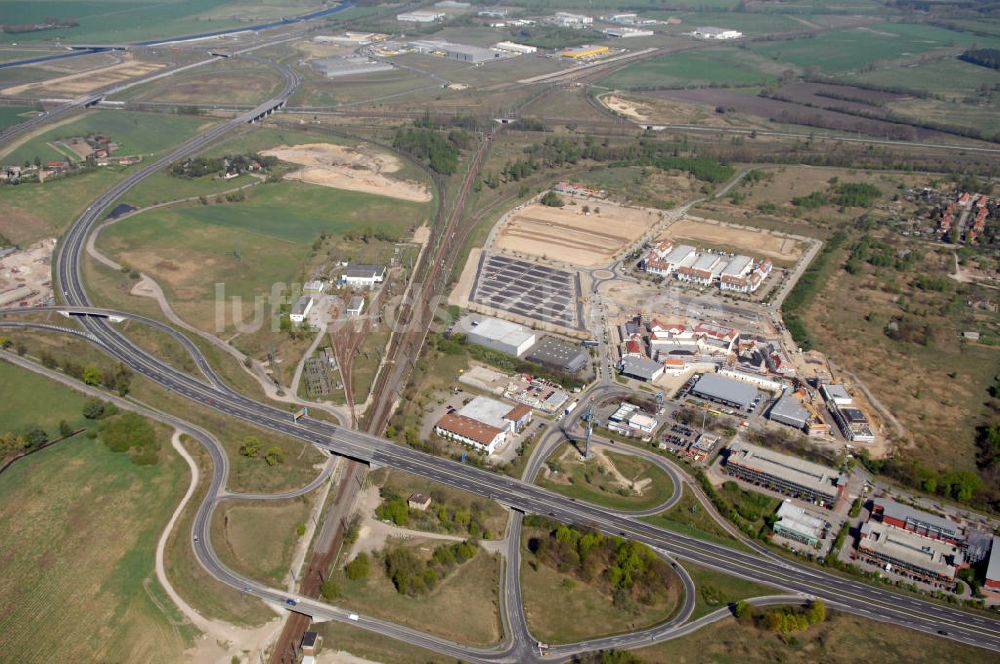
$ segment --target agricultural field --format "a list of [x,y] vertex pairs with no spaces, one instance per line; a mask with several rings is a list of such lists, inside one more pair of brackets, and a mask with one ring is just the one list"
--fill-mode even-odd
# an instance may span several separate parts
[[74,19],[80,25],[18,34],[17,39],[20,43],[49,42],[58,39],[78,43],[118,43],[213,31],[244,25],[247,20],[269,19],[298,14],[319,8],[321,3],[308,0],[269,0],[264,5],[246,0],[173,0],[130,7],[123,11],[121,3],[96,0],[61,0],[57,2],[24,3],[13,0],[1,0],[0,13],[5,23],[14,25],[41,22],[50,17],[63,20]]
[[642,89],[684,87],[696,87],[712,85],[735,86],[750,86],[763,84],[780,76],[783,68],[767,59],[735,47],[700,50],[666,55],[629,65],[599,81],[601,85],[619,89]]
[[[0,556],[5,562],[0,587],[6,607],[0,619],[0,659],[7,661],[38,661],[38,643],[47,643],[44,659],[64,661],[129,661],[154,659],[179,661],[197,633],[178,614],[152,574],[155,544],[188,483],[188,467],[171,452],[161,452],[157,465],[136,466],[127,454],[112,453],[101,441],[81,435],[18,461],[0,477]],[[84,396],[16,367],[0,364],[2,395],[23,405],[25,413],[5,408],[0,418],[0,430],[15,428],[28,416],[39,422],[63,419],[76,424]],[[168,430],[155,426],[160,446],[169,446]],[[34,403],[26,403],[29,394],[34,396]]]
[[754,43],[748,47],[751,51],[779,62],[796,66],[804,69],[813,67],[826,74],[844,73],[858,70],[871,63],[921,55],[935,50],[969,45],[976,42],[981,49],[995,47],[1000,40],[981,37],[927,25],[899,23],[879,23],[867,27],[832,31],[820,34],[813,37],[784,41]]
[[851,82],[911,90],[931,92],[958,100],[975,95],[983,84],[993,89],[1000,84],[1000,71],[965,62],[953,56],[926,61],[906,62],[898,64],[890,63],[869,72],[851,74],[846,80]]
[[514,213],[497,233],[496,248],[516,255],[525,254],[584,267],[599,267],[607,265],[618,252],[638,239],[659,221],[659,214],[651,211],[624,207],[611,203],[565,196],[565,207],[552,207],[536,203]]
[[635,656],[644,664],[691,664],[708,661],[724,664],[754,664],[814,660],[835,664],[851,664],[861,658],[876,658],[893,661],[931,662],[946,661],[961,664],[976,664],[983,661],[983,650],[900,627],[880,623],[875,630],[868,619],[827,610],[827,620],[789,638],[729,619],[713,627],[670,641],[634,651]]
[[140,113],[127,111],[95,111],[37,135],[10,152],[0,152],[0,162],[18,164],[39,158],[43,161],[67,159],[65,155],[51,146],[52,142],[60,139],[86,136],[96,134],[105,135],[119,146],[114,156],[140,155],[147,159],[203,131],[217,121],[198,117]]
[[581,460],[579,451],[573,445],[565,444],[557,449],[549,458],[547,471],[538,484],[563,495],[618,510],[644,510],[662,504],[670,498],[673,492],[673,484],[669,476],[659,468],[640,457],[612,452],[600,446],[594,451],[595,459],[585,462]]
[[217,508],[212,521],[212,543],[221,559],[239,573],[274,586],[282,586],[291,564],[294,549],[301,537],[300,533],[309,518],[310,503],[307,497],[279,501],[226,501]]

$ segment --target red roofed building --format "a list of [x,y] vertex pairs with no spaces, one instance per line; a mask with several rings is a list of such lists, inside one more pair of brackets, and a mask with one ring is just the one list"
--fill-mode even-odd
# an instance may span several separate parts
[[507,433],[500,429],[456,413],[446,413],[436,424],[434,430],[438,435],[470,445],[477,449],[491,453],[502,443]]

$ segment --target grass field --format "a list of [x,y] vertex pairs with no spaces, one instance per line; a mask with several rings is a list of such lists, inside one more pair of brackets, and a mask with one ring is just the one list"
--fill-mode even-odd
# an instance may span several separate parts
[[[668,620],[676,608],[676,604],[665,602],[658,605],[648,606],[636,603],[634,613],[615,606],[611,597],[591,586],[535,560],[525,547],[522,551],[521,581],[525,615],[532,636],[546,643],[569,643],[600,636],[633,631]],[[672,577],[671,582],[680,586],[680,580]]]
[[780,74],[773,62],[737,48],[721,48],[666,55],[630,65],[601,80],[600,85],[621,89],[647,89],[655,87],[680,87],[716,84],[721,85],[757,85],[777,78]]
[[868,72],[852,74],[848,80],[877,85],[933,92],[937,94],[962,96],[973,95],[981,85],[995,86],[1000,83],[1000,71],[964,62],[955,57],[947,57],[926,62],[910,63],[903,65],[891,65]]
[[45,378],[5,362],[0,362],[0,403],[4,404],[0,417],[0,432],[19,432],[33,425],[39,425],[54,438],[60,421],[64,420],[74,428],[92,423],[82,417],[82,409],[87,397],[80,393],[61,386]]
[[221,180],[212,175],[192,179],[176,177],[160,172],[149,177],[130,190],[121,201],[140,208],[165,202],[204,195],[210,198],[219,193],[260,181],[251,175],[245,174],[229,180]]
[[624,477],[634,482],[651,481],[640,494],[622,488],[615,478],[595,461],[581,462],[575,450],[569,459],[564,457],[571,446],[566,444],[559,447],[548,460],[557,462],[564,469],[555,479],[539,480],[539,485],[563,495],[614,509],[644,510],[662,504],[673,494],[673,484],[669,476],[658,467],[636,456],[611,452],[605,452],[609,460]]
[[337,649],[374,662],[390,662],[394,664],[431,664],[445,661],[441,655],[365,629],[333,621],[312,624],[311,628],[317,631],[323,638],[327,648],[331,643]]
[[321,233],[338,234],[376,230],[400,237],[426,219],[428,205],[298,183],[284,182],[250,189],[244,202],[206,205],[195,204],[151,211],[107,228],[99,242],[107,252],[153,276],[162,285],[179,313],[195,324],[214,331],[216,284],[224,284],[226,297],[243,297],[243,317],[250,316],[254,295],[269,293],[273,283],[290,284],[298,279],[311,246]]
[[28,107],[6,107],[0,107],[0,131],[9,127],[18,124],[27,120],[29,118],[25,114],[34,110]]
[[932,26],[900,23],[880,23],[867,28],[859,28],[826,32],[814,37],[797,39],[789,41],[763,42],[751,44],[748,49],[758,54],[803,68],[814,67],[825,73],[837,73],[857,70],[867,64],[879,61],[895,60],[907,56],[915,56],[938,49],[967,45],[976,42],[981,48],[994,47],[1000,40],[981,37],[967,33],[961,33]]
[[989,657],[984,650],[892,625],[880,624],[876,627],[864,618],[828,611],[828,620],[790,637],[781,637],[773,633],[740,623],[731,618],[712,627],[678,639],[634,651],[635,655],[645,664],[692,664],[704,662],[719,664],[761,664],[777,662],[794,662],[819,661],[830,664],[849,664],[871,658],[894,662],[950,662],[956,664],[977,664]]
[[[63,661],[179,661],[195,634],[174,609],[152,574],[155,543],[187,485],[188,469],[173,453],[163,453],[157,466],[134,466],[128,455],[111,453],[102,442],[79,436],[17,462],[0,477],[0,559],[4,560],[0,588],[5,608],[0,614],[0,660],[24,662]],[[3,397],[15,399],[28,413],[5,407],[0,418],[0,431],[17,425],[20,418],[77,420],[81,398],[77,393],[18,368],[0,364],[0,387]],[[166,428],[156,427],[162,444],[168,445]],[[25,401],[28,394],[34,395],[36,406]]]
[[782,590],[722,573],[691,563],[686,562],[682,565],[691,577],[696,587],[695,608],[691,618],[693,620],[742,599],[781,594]]
[[296,529],[308,520],[309,502],[305,497],[288,500],[276,501],[226,501],[217,508],[212,521],[212,541],[220,558],[238,572],[271,585],[282,585],[289,568],[295,546],[299,539]]
[[20,43],[53,41],[58,38],[75,43],[115,43],[206,32],[239,26],[247,20],[274,18],[294,15],[317,9],[321,3],[307,0],[270,0],[263,5],[245,0],[166,0],[161,2],[132,4],[111,0],[51,0],[44,2],[23,3],[12,0],[1,0],[0,12],[6,24],[23,24],[43,21],[47,17],[78,20],[79,26],[16,34],[16,40]]
[[117,100],[170,102],[180,104],[256,104],[265,100],[280,89],[281,79],[275,70],[265,64],[244,60],[225,60],[220,62],[131,88],[110,98]]
[[[396,590],[378,560],[374,561],[368,579],[356,581],[348,580],[342,571],[338,571],[333,577],[342,589],[343,596],[335,601],[339,606],[397,622],[459,642],[474,645],[489,645],[499,642],[501,631],[498,605],[499,563],[496,557],[480,550],[473,559],[457,567],[428,594],[415,597],[403,596]],[[406,545],[415,548],[418,554],[427,554],[442,543],[430,541],[410,540]]]
[[673,508],[657,516],[644,518],[648,522],[683,534],[696,536],[705,539],[709,539],[718,543],[735,548],[746,548],[715,521],[689,488],[685,485],[681,500]]
[[47,237],[58,237],[73,220],[80,214],[99,192],[106,189],[123,176],[123,170],[118,167],[107,167],[74,176],[56,179],[40,184],[24,184],[4,187],[3,195],[0,199],[0,233],[18,245],[26,245]]
[[125,111],[97,111],[89,113],[78,120],[47,131],[31,139],[3,157],[3,162],[18,164],[39,158],[43,161],[65,159],[64,154],[45,144],[54,140],[98,134],[105,135],[119,146],[114,155],[141,155],[148,158],[195,135],[213,125],[217,121],[193,116],[156,114]]

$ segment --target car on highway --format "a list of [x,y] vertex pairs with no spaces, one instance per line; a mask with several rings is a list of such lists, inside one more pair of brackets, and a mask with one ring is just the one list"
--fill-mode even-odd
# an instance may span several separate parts
[[286,598],[285,600],[285,604],[289,606],[295,606],[299,603],[296,599],[292,598]]

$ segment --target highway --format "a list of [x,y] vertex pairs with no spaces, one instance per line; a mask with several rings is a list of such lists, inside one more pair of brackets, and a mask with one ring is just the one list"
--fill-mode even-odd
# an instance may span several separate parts
[[[334,453],[377,466],[388,466],[498,501],[520,512],[544,515],[559,521],[641,541],[672,558],[689,561],[733,575],[780,587],[798,596],[820,598],[830,606],[874,620],[889,622],[1000,652],[1000,623],[993,619],[866,584],[788,560],[764,557],[658,528],[625,515],[566,498],[529,483],[414,450],[370,434],[319,421],[304,419],[295,423],[287,411],[249,399],[224,385],[194,379],[139,348],[101,318],[82,318],[83,329],[96,338],[106,352],[164,388],[214,410],[299,439]],[[180,158],[200,150],[242,124],[259,119],[282,107],[297,85],[299,77],[289,69],[281,67],[286,83],[280,94],[248,112],[214,127],[185,143],[165,157],[136,171],[99,197],[70,228],[59,245],[55,272],[59,290],[72,308],[90,304],[80,271],[87,237],[104,210],[130,188]],[[514,661],[503,649],[477,649],[450,643],[385,621],[365,618],[354,624],[459,658],[481,661]],[[194,544],[200,560],[214,577],[233,587],[270,601],[282,603],[287,594],[241,578],[221,563],[210,546],[208,525],[215,502],[197,515],[194,532],[205,534]],[[300,598],[295,610],[322,619],[351,620],[345,611],[308,598]],[[210,495],[217,495],[223,487],[227,463],[221,458],[215,465]]]

